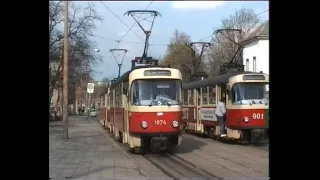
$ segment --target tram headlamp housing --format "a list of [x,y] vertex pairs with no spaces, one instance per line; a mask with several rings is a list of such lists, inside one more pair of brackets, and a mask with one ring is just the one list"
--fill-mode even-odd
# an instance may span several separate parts
[[177,128],[179,125],[178,121],[174,120],[172,123],[172,126],[175,128]]
[[146,129],[148,127],[148,123],[146,121],[142,121],[141,125],[142,127],[142,128]]
[[243,119],[245,123],[249,122],[249,118],[248,117],[244,117],[244,119]]

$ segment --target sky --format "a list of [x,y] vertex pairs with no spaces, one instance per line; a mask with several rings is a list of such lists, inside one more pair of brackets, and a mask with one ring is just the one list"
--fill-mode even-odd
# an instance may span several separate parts
[[[211,35],[214,27],[219,27],[223,18],[227,18],[237,10],[243,7],[253,9],[259,16],[261,20],[269,20],[269,5],[268,1],[153,1],[147,10],[156,10],[162,15],[156,17],[154,23],[149,43],[152,44],[149,48],[148,54],[154,58],[158,58],[166,53],[166,44],[168,44],[173,33],[177,29],[191,36],[193,41],[197,41]],[[97,82],[106,77],[113,78],[117,76],[118,72],[118,66],[109,49],[127,49],[128,51],[125,55],[121,71],[121,75],[131,68],[131,61],[134,57],[141,56],[143,52],[145,36],[142,29],[136,24],[133,27],[127,34],[119,44],[116,40],[120,40],[123,36],[135,22],[132,16],[123,15],[130,10],[145,10],[151,1],[97,1],[92,3],[94,4],[99,15],[103,16],[104,22],[98,22],[92,39],[97,44],[96,48],[100,50],[99,54],[102,56],[103,62],[95,64],[93,77]],[[150,24],[146,21],[142,21],[143,28],[149,29]],[[116,60],[121,61],[122,56],[118,56]],[[210,37],[204,40],[210,41]],[[116,17],[117,15],[123,22]],[[110,8],[111,12],[107,9]],[[116,16],[112,13],[115,12]]]

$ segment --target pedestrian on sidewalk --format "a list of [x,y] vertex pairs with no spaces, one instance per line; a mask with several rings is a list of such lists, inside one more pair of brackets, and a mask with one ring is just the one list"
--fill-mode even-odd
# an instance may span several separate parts
[[82,111],[80,106],[78,107],[78,111],[79,117],[81,115],[81,111]]
[[86,108],[82,107],[82,115],[84,115],[85,109]]

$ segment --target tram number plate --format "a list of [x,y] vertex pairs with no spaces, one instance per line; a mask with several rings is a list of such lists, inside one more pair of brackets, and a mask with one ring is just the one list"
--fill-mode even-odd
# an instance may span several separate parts
[[252,119],[258,119],[256,120],[263,119],[264,119],[264,114],[262,113],[253,113],[252,115]]
[[156,120],[154,121],[155,125],[166,125],[166,121],[164,120]]

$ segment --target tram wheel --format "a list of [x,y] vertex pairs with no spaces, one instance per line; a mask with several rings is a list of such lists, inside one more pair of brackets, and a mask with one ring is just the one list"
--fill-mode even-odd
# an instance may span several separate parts
[[211,127],[213,128],[210,128],[209,133],[209,137],[213,139],[216,139],[215,132],[215,128]]
[[251,139],[251,135],[250,131],[242,130],[241,129],[240,140],[240,144],[245,145],[249,143],[250,143]]
[[123,143],[123,133],[119,131],[119,142],[122,143]]

